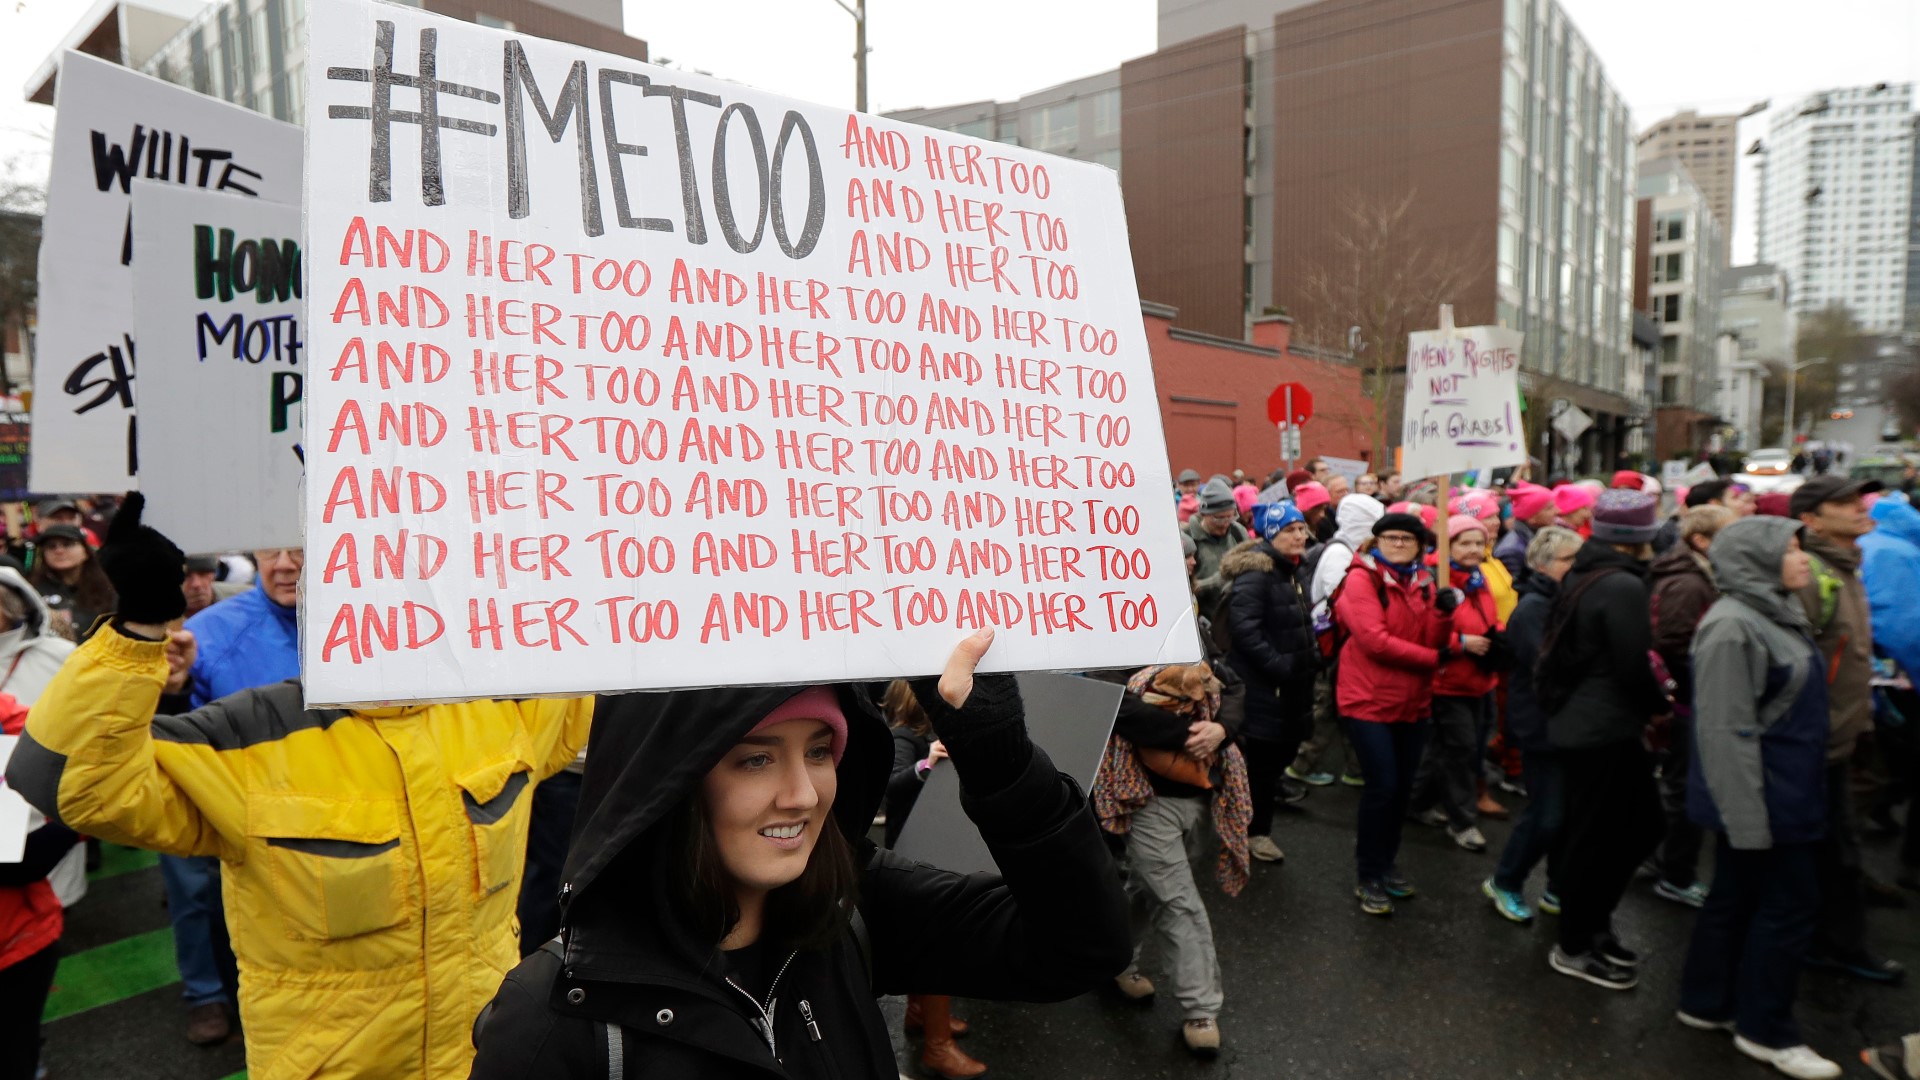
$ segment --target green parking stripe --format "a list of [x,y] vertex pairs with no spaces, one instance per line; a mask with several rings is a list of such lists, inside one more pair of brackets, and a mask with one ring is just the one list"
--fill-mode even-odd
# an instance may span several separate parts
[[247,1074],[244,1069],[227,1077],[221,1078],[221,1080],[246,1080]]
[[179,982],[170,926],[61,958],[43,1018],[46,1023],[108,1005]]
[[88,881],[93,882],[157,866],[157,855],[153,852],[106,843],[102,843],[100,867],[88,873]]

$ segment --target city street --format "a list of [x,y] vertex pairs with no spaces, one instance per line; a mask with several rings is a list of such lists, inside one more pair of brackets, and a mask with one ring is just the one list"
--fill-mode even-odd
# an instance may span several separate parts
[[[1552,974],[1545,962],[1552,920],[1521,929],[1498,918],[1477,890],[1497,855],[1460,852],[1439,830],[1409,824],[1403,863],[1423,892],[1389,919],[1363,917],[1350,896],[1348,873],[1355,791],[1317,789],[1302,813],[1278,815],[1275,837],[1289,858],[1280,868],[1256,865],[1250,887],[1236,900],[1205,884],[1226,982],[1225,1051],[1214,1064],[1194,1062],[1178,1044],[1179,1013],[1169,994],[1145,1009],[1104,993],[1049,1007],[961,1001],[955,1011],[975,1025],[964,1046],[1001,1077],[1137,1080],[1195,1077],[1417,1077],[1421,1080],[1656,1080],[1706,1077],[1760,1080],[1775,1073],[1739,1058],[1723,1037],[1684,1029],[1671,1018],[1691,915],[1636,885],[1623,906],[1618,928],[1624,940],[1648,954],[1640,988],[1614,994]],[[110,849],[107,872],[71,917],[47,1035],[49,1080],[120,1077],[160,1080],[221,1080],[244,1065],[237,1045],[204,1050],[186,1044],[158,875],[148,855]],[[1920,995],[1911,985],[1890,991],[1811,972],[1803,982],[1800,1014],[1809,1043],[1864,1077],[1857,1049],[1920,1027]],[[1874,940],[1909,966],[1920,965],[1920,923],[1913,910],[1871,912]],[[1868,865],[1884,877],[1893,874],[1893,843],[1868,841]],[[1508,827],[1496,821],[1485,826],[1496,853]]]

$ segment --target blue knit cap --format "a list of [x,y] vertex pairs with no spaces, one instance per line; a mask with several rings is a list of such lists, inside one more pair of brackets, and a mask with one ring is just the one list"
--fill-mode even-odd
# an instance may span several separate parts
[[1304,523],[1304,517],[1292,501],[1283,501],[1278,503],[1256,505],[1253,509],[1253,519],[1256,530],[1262,538],[1270,542],[1283,530],[1292,523],[1299,522]]

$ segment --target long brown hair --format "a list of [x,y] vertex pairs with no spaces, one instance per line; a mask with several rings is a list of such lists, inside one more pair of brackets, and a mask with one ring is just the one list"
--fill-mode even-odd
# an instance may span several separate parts
[[[97,554],[85,540],[76,542],[85,555],[74,584],[67,585],[45,559],[44,553],[36,551],[29,581],[43,596],[50,586],[68,595],[76,607],[98,614],[113,611],[117,606],[116,594],[99,561]],[[82,626],[75,626],[76,633],[83,633],[89,628]]]
[[[822,820],[819,838],[800,877],[767,893],[761,938],[781,949],[810,949],[830,946],[843,932],[856,899],[859,876],[852,847],[832,812]],[[702,796],[696,789],[662,822],[669,838],[669,848],[682,866],[669,885],[673,901],[703,941],[721,942],[740,920],[733,882],[718,851]]]
[[930,737],[933,726],[906,680],[894,680],[887,687],[882,698],[882,709],[890,725],[897,728],[904,728],[921,737]]

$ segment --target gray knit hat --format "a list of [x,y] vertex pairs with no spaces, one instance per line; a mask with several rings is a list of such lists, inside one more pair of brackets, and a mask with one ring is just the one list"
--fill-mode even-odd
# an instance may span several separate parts
[[1600,494],[1594,505],[1591,532],[1592,539],[1606,543],[1641,544],[1652,542],[1659,531],[1658,496],[1628,489],[1609,489]]
[[1218,477],[1207,483],[1200,491],[1198,513],[1209,514],[1225,511],[1237,510],[1237,505],[1233,496],[1231,486]]

